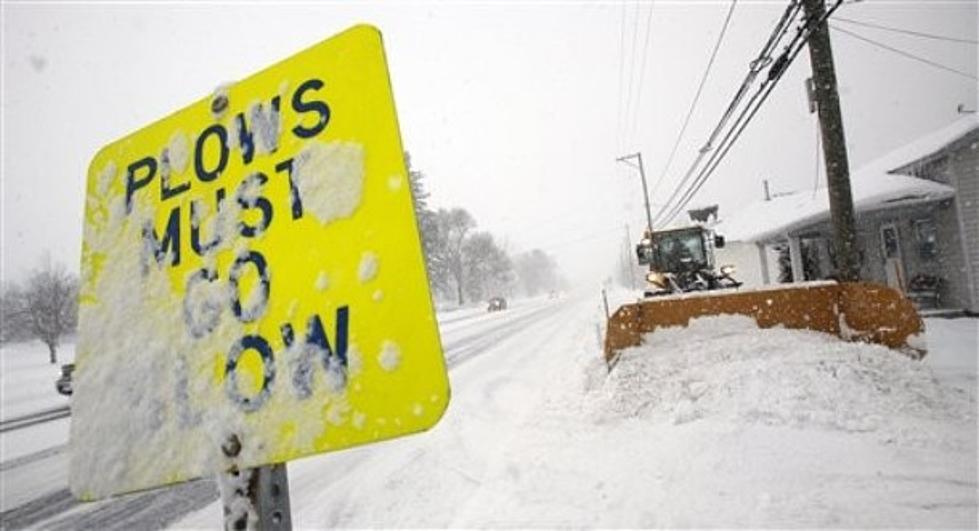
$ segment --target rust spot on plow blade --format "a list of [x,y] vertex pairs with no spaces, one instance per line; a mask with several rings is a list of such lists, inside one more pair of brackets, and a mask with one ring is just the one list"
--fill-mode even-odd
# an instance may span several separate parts
[[714,315],[735,314],[750,316],[763,328],[778,326],[795,329],[809,329],[833,334],[847,340],[873,342],[901,351],[917,359],[922,358],[926,353],[923,340],[924,325],[911,302],[898,292],[888,287],[872,283],[840,283],[814,282],[754,291],[706,292],[650,299],[620,307],[609,319],[605,344],[605,359],[611,366],[622,349],[640,344],[642,335],[661,327],[686,326],[692,318]]

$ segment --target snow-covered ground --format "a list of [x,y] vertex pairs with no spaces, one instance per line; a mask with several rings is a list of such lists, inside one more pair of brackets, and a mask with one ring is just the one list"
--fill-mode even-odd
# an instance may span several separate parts
[[[927,319],[930,355],[920,363],[879,347],[847,344],[822,334],[784,330],[757,330],[745,319],[729,317],[698,320],[686,329],[662,330],[648,337],[646,345],[626,352],[610,375],[601,360],[596,328],[604,312],[600,299],[592,293],[586,298],[524,301],[503,312],[487,314],[481,308],[446,312],[439,316],[452,386],[452,403],[438,426],[421,435],[288,463],[293,520],[295,528],[356,527],[596,527],[703,526],[975,527],[977,519],[976,365],[979,322],[975,319]],[[223,520],[213,485],[204,482],[96,504],[69,504],[62,473],[39,467],[57,468],[56,458],[43,458],[13,468],[4,448],[2,460],[4,515],[21,508],[17,521],[50,528],[162,522],[176,528],[217,528]],[[141,506],[178,495],[188,499],[167,510],[188,514],[180,520],[125,520]],[[46,496],[47,506],[65,504],[39,518],[24,518],[25,502]],[[25,496],[20,482],[29,474],[47,474],[48,482]],[[3,387],[17,386],[18,378],[4,370]],[[66,441],[44,434],[44,445],[55,448]],[[53,378],[43,384],[53,395]],[[613,310],[621,296],[611,294]]]
[[48,348],[39,340],[5,345],[0,348],[0,415],[1,421],[46,409],[68,405],[68,398],[55,392],[55,383],[61,373],[61,364],[74,362],[74,342],[68,342],[57,349],[57,364],[50,364]]

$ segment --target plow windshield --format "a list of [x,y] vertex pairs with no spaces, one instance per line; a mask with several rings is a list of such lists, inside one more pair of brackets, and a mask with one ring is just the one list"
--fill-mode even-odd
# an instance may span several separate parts
[[698,231],[689,231],[676,233],[667,233],[655,239],[654,244],[657,250],[656,255],[656,264],[659,270],[671,272],[702,268],[708,266],[702,233]]

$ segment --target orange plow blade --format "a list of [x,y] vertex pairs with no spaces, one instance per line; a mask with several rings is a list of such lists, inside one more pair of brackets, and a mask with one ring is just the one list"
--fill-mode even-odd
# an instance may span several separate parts
[[917,360],[925,356],[924,324],[911,302],[896,290],[882,285],[861,282],[853,283],[813,282],[749,291],[720,291],[702,292],[648,299],[621,307],[609,318],[605,341],[605,358],[611,367],[622,349],[640,344],[643,335],[661,327],[686,326],[692,318],[726,314],[737,314],[753,317],[760,328],[779,327],[814,330],[834,334],[846,340],[877,343],[903,352]]

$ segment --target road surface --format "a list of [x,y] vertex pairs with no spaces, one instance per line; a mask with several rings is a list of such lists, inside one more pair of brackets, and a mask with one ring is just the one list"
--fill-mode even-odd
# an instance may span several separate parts
[[[506,311],[488,313],[482,308],[458,310],[440,314],[440,327],[452,388],[452,400],[446,416],[430,433],[342,452],[313,457],[290,463],[289,470],[294,526],[341,527],[362,501],[354,491],[338,492],[337,485],[355,483],[369,484],[392,476],[389,472],[419,466],[450,466],[461,490],[477,485],[480,472],[494,456],[493,440],[467,440],[469,434],[494,433],[493,439],[504,436],[520,418],[522,398],[534,394],[535,367],[552,362],[561,338],[580,337],[582,318],[593,314],[591,305],[565,298],[519,301]],[[67,489],[68,454],[66,441],[50,444],[67,431],[68,418],[18,429],[17,436],[49,441],[43,450],[4,461],[0,467],[3,478],[2,521],[6,529],[41,527],[48,529],[151,529],[171,526],[220,527],[221,511],[215,481],[206,479],[95,503],[76,503]],[[333,517],[330,521],[304,522],[297,508],[316,503],[326,495]],[[446,454],[456,452],[465,466],[443,462]],[[455,415],[454,412],[483,411],[475,417]],[[594,323],[584,329],[594,335]],[[424,493],[412,493],[410,497],[424,497]],[[387,483],[380,488],[397,488]]]

